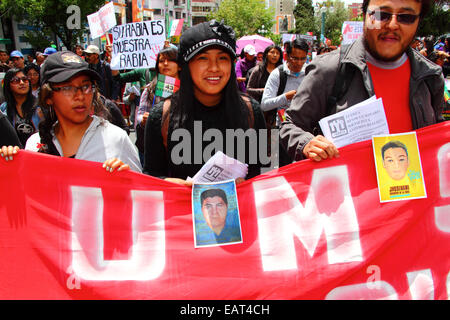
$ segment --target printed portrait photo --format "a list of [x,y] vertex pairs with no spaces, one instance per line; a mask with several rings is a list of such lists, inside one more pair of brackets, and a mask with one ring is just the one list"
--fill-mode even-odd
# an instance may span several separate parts
[[194,184],[192,192],[192,204],[194,232],[195,247],[200,247],[226,245],[238,243],[242,243],[242,238],[241,227],[235,181],[232,180],[223,182],[208,184]]
[[407,199],[426,198],[426,192],[421,163],[420,155],[415,132],[407,133],[384,136],[377,136],[372,138],[375,161],[377,173],[377,177],[380,199],[381,202],[394,201]]

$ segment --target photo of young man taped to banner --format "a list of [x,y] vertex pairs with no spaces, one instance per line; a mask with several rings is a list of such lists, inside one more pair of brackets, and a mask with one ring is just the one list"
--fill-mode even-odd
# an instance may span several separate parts
[[422,198],[426,198],[426,193],[419,151],[415,132],[410,133],[373,137],[373,146],[376,165],[378,186],[379,188],[380,202],[392,201],[408,199]]
[[195,247],[215,246],[242,243],[242,236],[236,189],[234,180],[212,184],[194,184],[192,195],[192,202],[194,231]]

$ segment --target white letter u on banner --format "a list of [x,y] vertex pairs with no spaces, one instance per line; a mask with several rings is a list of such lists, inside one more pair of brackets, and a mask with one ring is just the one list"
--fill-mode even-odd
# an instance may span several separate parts
[[72,186],[72,266],[76,275],[85,280],[114,281],[135,280],[142,281],[156,279],[162,272],[165,265],[165,245],[164,214],[163,191],[143,191],[131,190],[132,208],[132,245],[130,249],[130,259],[126,260],[108,261],[104,259],[103,232],[103,199],[101,189],[76,186]]

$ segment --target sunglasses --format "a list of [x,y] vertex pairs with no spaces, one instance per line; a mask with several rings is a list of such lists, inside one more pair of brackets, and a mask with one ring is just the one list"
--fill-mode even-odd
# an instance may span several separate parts
[[21,82],[21,81],[25,83],[27,83],[29,80],[29,78],[25,76],[23,77],[18,77],[16,76],[12,78],[10,82],[14,84],[17,84]]
[[52,90],[56,92],[62,92],[62,94],[70,98],[74,97],[78,91],[80,89],[82,93],[86,95],[91,94],[95,88],[95,85],[91,84],[87,84],[78,87],[76,86],[70,86],[56,87],[52,87]]
[[392,17],[392,16],[396,16],[397,22],[403,24],[412,24],[416,21],[419,16],[419,15],[410,14],[404,13],[398,13],[396,14],[389,12],[377,10],[368,10],[368,14],[377,21],[385,23],[391,21]]

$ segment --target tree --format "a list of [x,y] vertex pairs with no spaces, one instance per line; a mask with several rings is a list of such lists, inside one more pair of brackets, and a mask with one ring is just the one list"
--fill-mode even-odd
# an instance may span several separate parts
[[295,24],[295,34],[305,34],[308,32],[312,32],[317,35],[320,34],[320,29],[318,29],[315,23],[314,12],[314,8],[312,5],[312,0],[299,0],[296,5],[294,9],[294,15],[296,23]]
[[[333,44],[337,45],[340,43],[340,39],[342,28],[343,22],[349,20],[349,11],[345,7],[345,3],[341,1],[327,1],[323,3],[322,2],[322,6],[326,6],[328,9],[325,14],[325,27],[324,36],[329,39],[331,39]],[[320,14],[315,16],[315,22],[317,30],[321,30],[322,14]],[[333,7],[335,11],[331,12],[329,8]],[[316,36],[320,39],[320,31]]]
[[421,22],[418,29],[418,36],[426,36],[431,35],[438,36],[442,35],[446,33],[450,33],[450,10],[444,11],[443,6],[447,1],[437,1],[431,5],[430,11],[427,15]]
[[[271,30],[274,23],[273,20],[275,13],[273,8],[269,9],[265,9],[265,1],[261,0],[223,0],[220,5],[217,11],[213,12],[206,17],[209,20],[215,19],[219,21],[224,20],[225,24],[230,26],[234,29],[237,38],[247,35],[257,34],[263,24],[266,30]],[[270,33],[264,36],[271,37]]]
[[[28,31],[24,34],[28,37],[28,42],[34,47],[43,49],[43,45],[49,45],[54,34],[60,38],[66,48],[70,49],[77,43],[77,39],[86,31],[87,19],[87,15],[93,13],[106,3],[104,0],[91,0],[87,1],[83,0],[1,0],[0,5],[0,12],[6,12],[9,16],[13,16],[19,21],[23,20],[34,27],[33,30]],[[76,5],[79,9],[79,15],[77,10],[67,12],[70,5]]]

